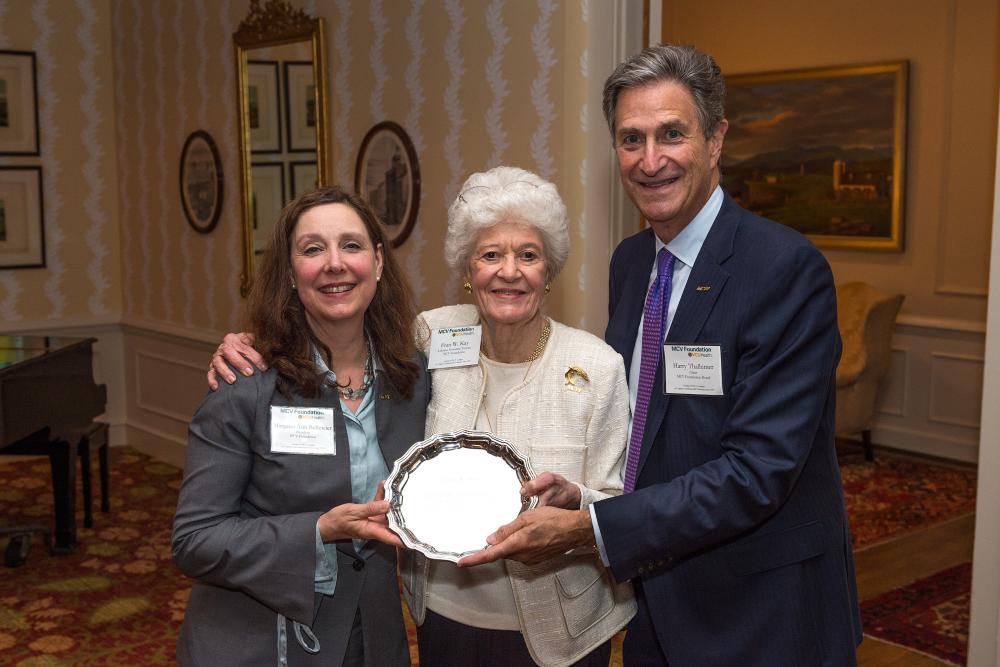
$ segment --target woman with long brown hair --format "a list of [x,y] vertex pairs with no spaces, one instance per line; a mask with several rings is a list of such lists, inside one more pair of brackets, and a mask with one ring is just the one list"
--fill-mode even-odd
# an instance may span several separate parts
[[247,304],[247,321],[269,370],[207,395],[190,424],[186,469],[174,524],[173,551],[176,564],[195,580],[177,648],[180,664],[240,664],[409,665],[409,658],[396,584],[396,537],[385,525],[386,504],[381,486],[389,465],[422,435],[429,390],[424,361],[415,348],[410,328],[415,314],[410,290],[372,211],[364,201],[338,187],[327,187],[299,196],[284,209],[266,251]]

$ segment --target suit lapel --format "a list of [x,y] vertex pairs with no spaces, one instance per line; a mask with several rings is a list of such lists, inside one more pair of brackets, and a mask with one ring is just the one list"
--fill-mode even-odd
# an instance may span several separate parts
[[374,397],[375,403],[374,407],[375,411],[376,427],[379,446],[387,466],[391,469],[395,461],[404,453],[410,444],[398,436],[399,429],[393,430],[391,419],[394,408],[401,398],[391,385],[383,380],[383,373],[377,372],[373,388],[376,393]]
[[309,408],[332,409],[334,418],[334,431],[336,446],[336,455],[332,457],[315,457],[317,466],[326,465],[327,469],[323,477],[323,485],[330,490],[329,502],[331,506],[345,502],[344,498],[352,499],[352,487],[350,473],[350,448],[346,428],[346,424],[338,394],[331,386],[323,385],[320,396],[315,398],[297,397],[294,403],[299,406]]
[[[734,240],[742,210],[725,194],[723,205],[701,249],[689,276],[666,338],[667,343],[695,343],[730,275],[722,266],[733,253]],[[637,478],[640,473],[665,416],[671,397],[664,393],[663,360],[661,355],[653,385],[637,472]],[[714,341],[704,341],[710,345]]]
[[639,323],[642,315],[651,272],[655,258],[655,240],[651,229],[642,231],[643,241],[639,245],[639,250],[631,257],[622,258],[621,261],[627,262],[629,267],[624,278],[621,294],[605,334],[605,341],[623,357],[626,373],[629,374]]

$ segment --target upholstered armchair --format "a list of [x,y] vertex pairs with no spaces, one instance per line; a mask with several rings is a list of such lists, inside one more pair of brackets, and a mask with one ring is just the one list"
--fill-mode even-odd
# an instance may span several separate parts
[[880,384],[889,368],[890,346],[896,317],[905,295],[884,293],[864,282],[851,282],[837,286],[838,325],[843,343],[843,352],[836,374],[837,393],[836,418],[836,433],[843,435],[861,434],[866,459],[870,461],[874,458],[870,431]]

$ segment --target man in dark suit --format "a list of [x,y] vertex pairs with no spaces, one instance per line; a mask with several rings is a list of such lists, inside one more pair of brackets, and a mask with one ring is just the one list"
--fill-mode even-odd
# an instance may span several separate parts
[[724,81],[714,59],[690,46],[661,45],[647,49],[620,64],[605,84],[604,105],[625,189],[650,227],[620,243],[611,260],[608,343],[621,353],[628,369],[633,419],[624,477],[626,494],[572,510],[575,495],[566,481],[547,472],[523,488],[551,505],[525,513],[490,537],[491,548],[461,561],[465,566],[504,557],[535,564],[573,548],[596,545],[617,581],[632,580],[640,606],[624,642],[625,665],[737,665],[742,666],[853,665],[861,636],[851,545],[834,445],[835,372],[840,353],[833,279],[825,258],[805,238],[788,228],[745,211],[720,190],[718,164],[728,124],[723,115]]

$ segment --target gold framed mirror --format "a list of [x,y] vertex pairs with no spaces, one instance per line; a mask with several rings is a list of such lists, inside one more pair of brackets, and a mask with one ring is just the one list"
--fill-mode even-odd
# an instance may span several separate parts
[[234,34],[240,142],[242,208],[242,251],[241,296],[247,296],[254,276],[255,258],[263,251],[283,206],[301,192],[329,182],[330,166],[326,85],[327,76],[323,19],[311,17],[285,0],[251,0],[249,12]]

